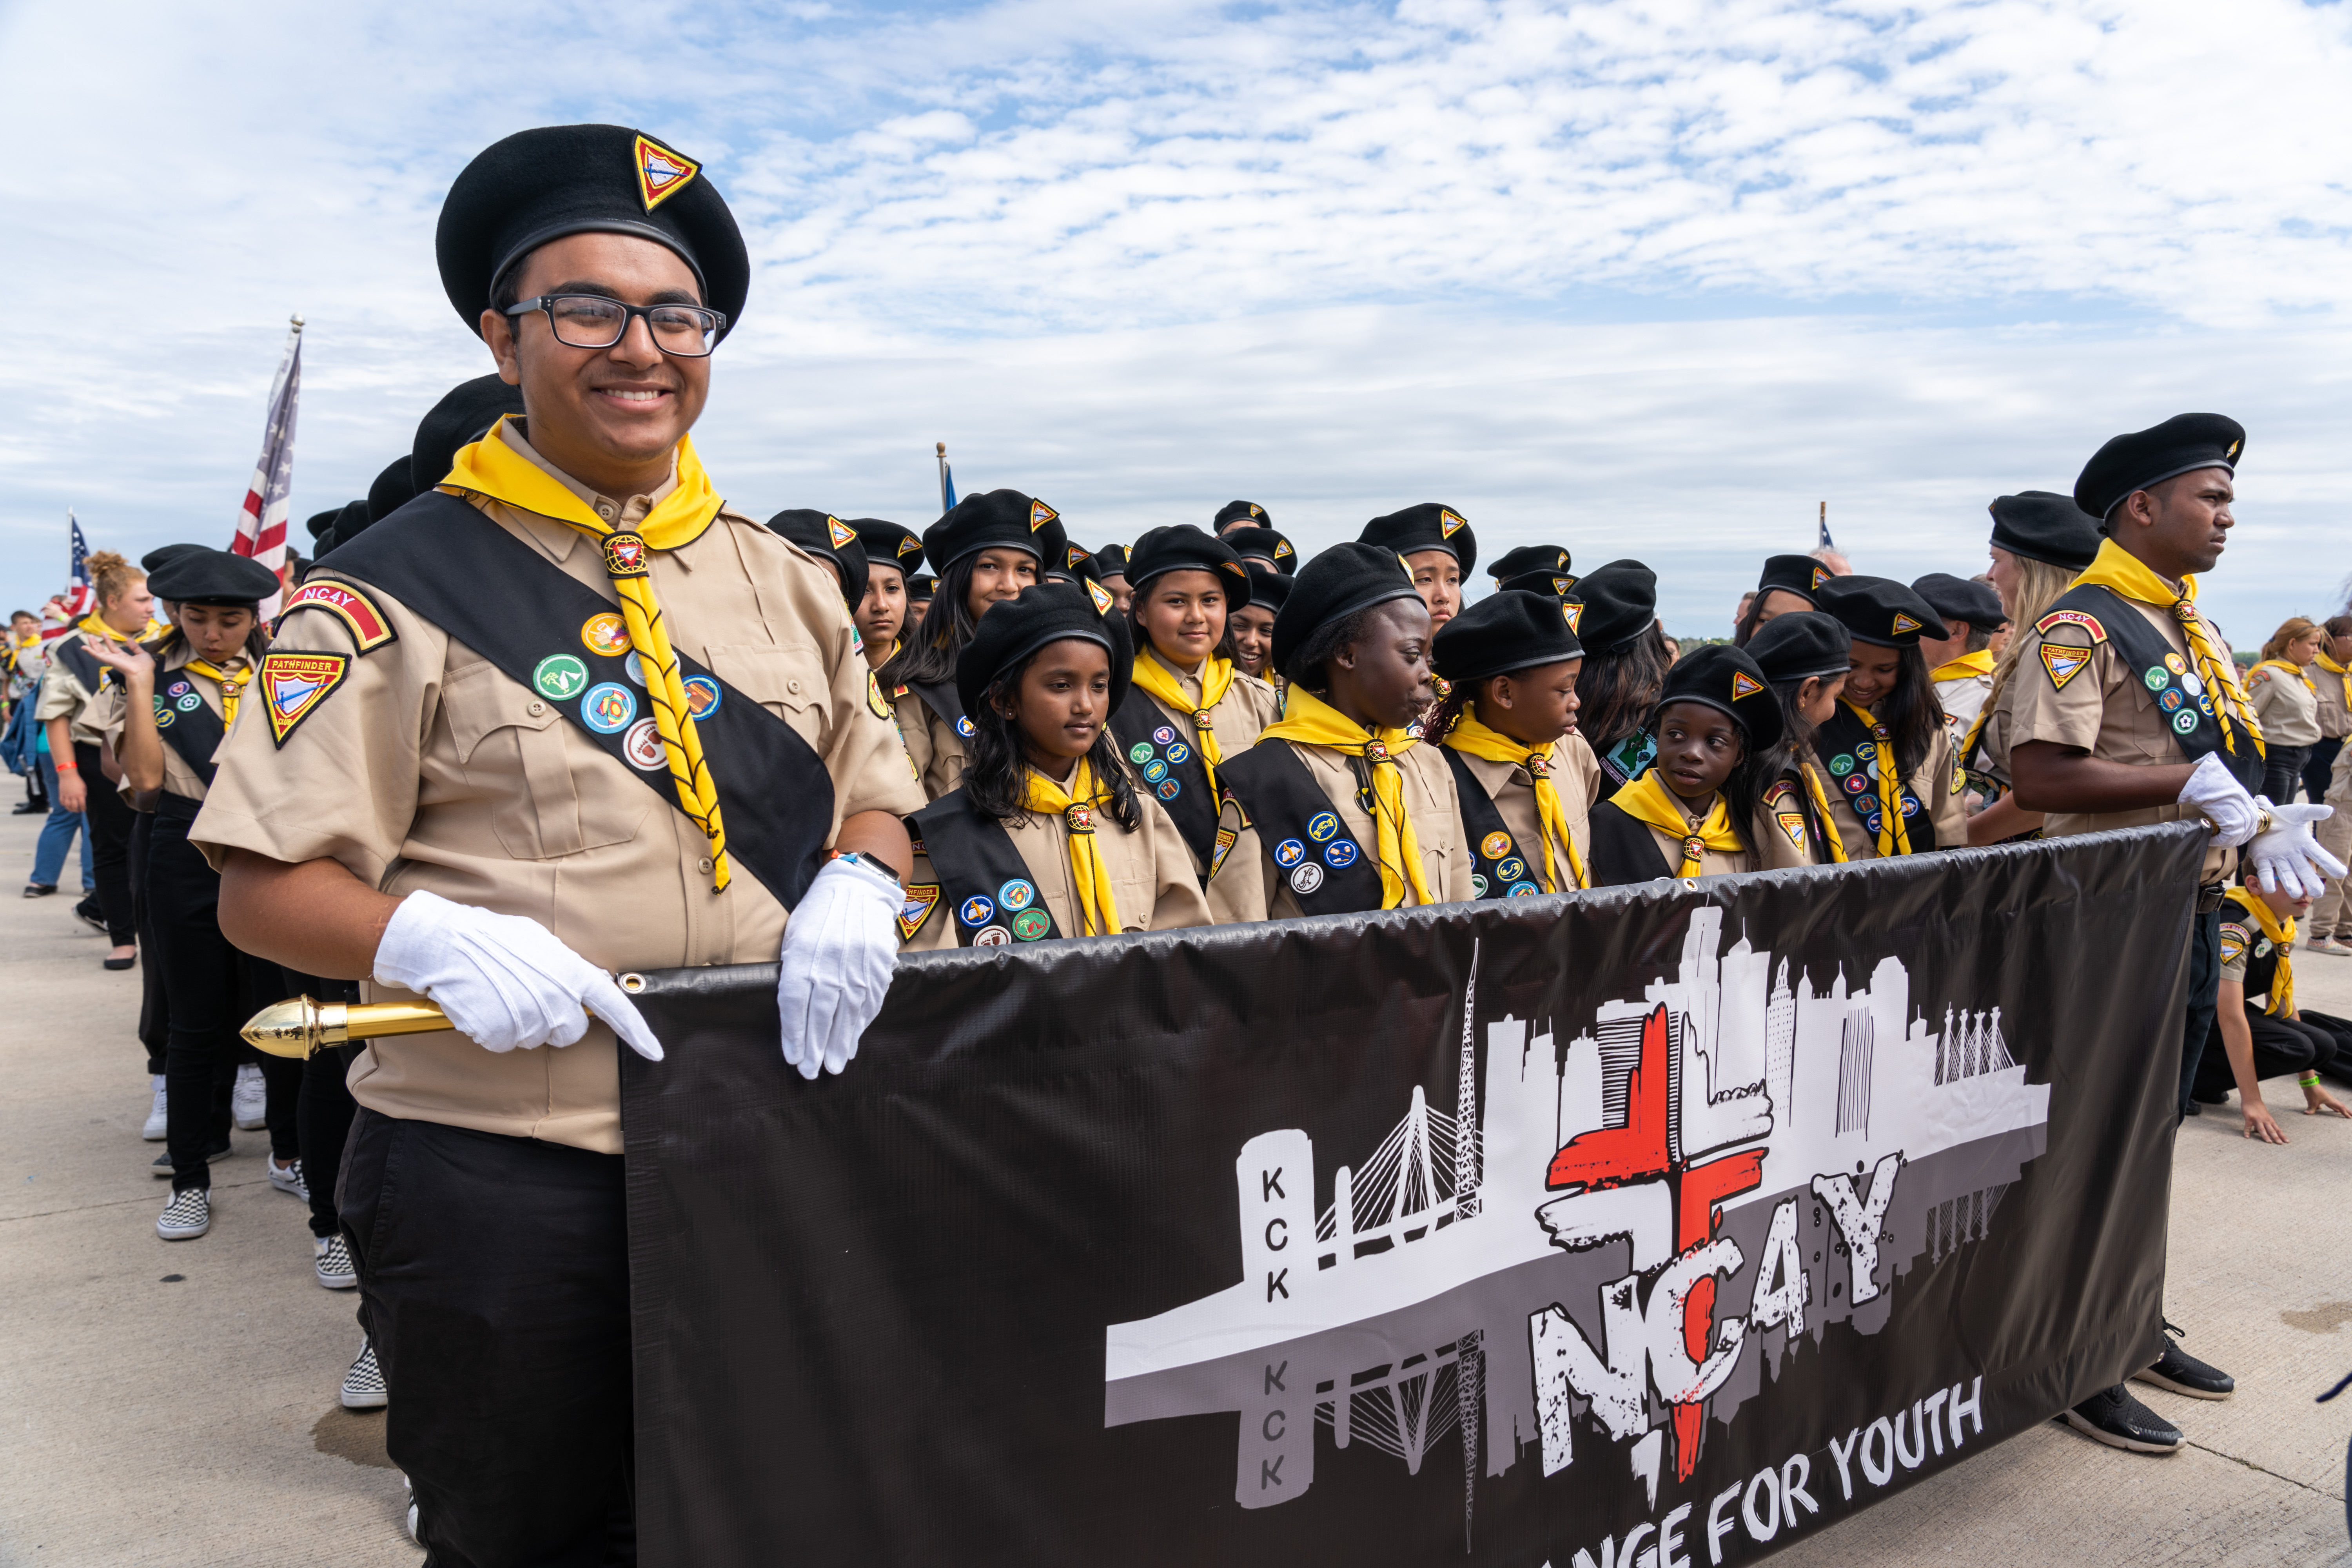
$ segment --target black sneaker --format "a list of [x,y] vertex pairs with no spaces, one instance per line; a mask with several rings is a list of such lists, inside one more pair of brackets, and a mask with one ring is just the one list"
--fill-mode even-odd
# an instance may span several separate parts
[[2167,1321],[2164,1326],[2168,1337],[2162,1356],[2152,1365],[2133,1373],[2131,1379],[2191,1397],[2210,1400],[2229,1399],[2234,1393],[2234,1378],[2183,1351],[2171,1340],[2183,1332]]
[[58,890],[57,883],[48,884],[28,883],[23,890],[22,896],[26,899],[36,899],[54,895]]
[[2062,1415],[2063,1421],[2077,1431],[2102,1444],[2133,1452],[2160,1454],[2179,1451],[2184,1440],[2181,1432],[2140,1403],[2119,1384],[2095,1394]]
[[102,934],[110,934],[110,929],[94,897],[87,897],[74,907],[73,913],[84,922]]
[[[158,1156],[151,1165],[151,1173],[159,1178],[168,1179],[174,1173],[171,1154],[167,1152]],[[225,1140],[218,1147],[207,1151],[205,1157],[208,1163],[219,1161],[229,1157],[232,1152],[228,1142]]]

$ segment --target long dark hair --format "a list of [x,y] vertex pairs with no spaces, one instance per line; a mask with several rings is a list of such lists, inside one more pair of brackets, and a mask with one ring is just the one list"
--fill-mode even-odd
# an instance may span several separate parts
[[[997,705],[1000,700],[1015,702],[1023,675],[1045,650],[1043,647],[997,676],[968,715],[974,730],[967,743],[967,763],[961,786],[975,809],[1002,822],[1028,819],[1024,774],[1029,766],[1016,721],[1002,715]],[[1109,814],[1128,831],[1139,830],[1142,819],[1129,780],[1106,721],[1086,756],[1097,782],[1108,787]]]
[[1901,779],[1907,784],[1924,763],[1946,719],[1937,698],[1925,658],[1916,643],[1899,647],[1895,685],[1872,711],[1888,730]]
[[[1147,649],[1158,651],[1139,614],[1139,608],[1146,600],[1149,583],[1157,581],[1168,572],[1157,573],[1143,584],[1132,584],[1134,589],[1126,615],[1131,643],[1139,654]],[[1233,635],[1232,616],[1234,606],[1228,595],[1220,637],[1207,657],[1238,660]],[[1169,569],[1207,571],[1202,567],[1184,566]],[[1221,576],[1218,584],[1222,591],[1223,584]]]
[[[1800,707],[1801,692],[1808,680],[1835,679],[1834,674],[1827,677],[1801,676],[1791,679],[1769,683],[1782,710],[1781,740],[1761,756],[1759,787],[1767,787],[1784,775],[1796,775],[1802,779],[1802,758],[1812,742],[1818,728],[1804,719]],[[1811,792],[1806,790],[1807,812],[1811,813]]]
[[1476,697],[1497,677],[1487,677],[1473,681],[1456,681],[1431,710],[1423,721],[1423,739],[1429,743],[1440,742],[1459,721],[1464,714],[1470,711]]
[[953,682],[958,655],[972,637],[977,623],[968,609],[969,592],[977,555],[955,562],[940,574],[935,593],[917,627],[902,634],[899,649],[877,674],[877,682],[887,689],[916,683]]
[[1578,725],[1597,753],[1602,753],[1650,721],[1671,662],[1664,634],[1654,620],[1643,632],[1627,643],[1608,650],[1588,650],[1576,687],[1581,706]]

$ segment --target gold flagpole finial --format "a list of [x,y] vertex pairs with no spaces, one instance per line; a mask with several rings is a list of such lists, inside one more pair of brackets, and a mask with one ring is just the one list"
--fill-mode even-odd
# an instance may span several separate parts
[[448,1018],[437,1005],[425,1002],[362,1004],[322,1003],[306,995],[275,1004],[254,1016],[241,1031],[242,1038],[265,1053],[305,1060],[321,1048],[360,1039],[449,1029]]

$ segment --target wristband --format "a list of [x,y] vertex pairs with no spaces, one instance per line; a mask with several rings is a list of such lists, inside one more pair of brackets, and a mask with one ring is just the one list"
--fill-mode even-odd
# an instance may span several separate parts
[[2298,1079],[2298,1087],[2308,1088],[2318,1087],[2320,1083],[2320,1076],[2315,1070]]
[[828,860],[845,860],[867,868],[880,873],[903,890],[905,881],[895,870],[873,855],[858,851],[841,851],[835,850],[827,855]]
[[62,773],[79,772],[79,763],[66,762],[68,763],[53,763],[53,767],[56,772]]

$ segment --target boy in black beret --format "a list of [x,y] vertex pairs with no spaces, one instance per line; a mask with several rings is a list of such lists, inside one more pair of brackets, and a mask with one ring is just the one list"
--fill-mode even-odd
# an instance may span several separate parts
[[1932,572],[1914,580],[1910,587],[1944,622],[1948,635],[1940,639],[1922,638],[1921,652],[1939,703],[1957,740],[1968,733],[1989,695],[1996,657],[1991,647],[1994,636],[2008,620],[1998,594],[1990,583],[1958,578],[1948,574]]
[[1565,600],[1569,624],[1586,651],[1586,661],[1579,679],[1580,729],[1594,750],[1601,772],[1600,791],[1603,799],[1647,770],[1653,752],[1653,739],[1645,727],[1672,660],[1656,613],[1656,577],[1638,561],[1612,562],[1580,579]]
[[1245,562],[1251,579],[1250,602],[1229,612],[1228,622],[1236,666],[1244,672],[1268,683],[1277,693],[1277,712],[1283,680],[1272,665],[1272,635],[1276,616],[1287,600],[1292,581],[1290,575],[1257,562]]
[[1590,747],[1577,731],[1577,683],[1584,655],[1556,595],[1505,588],[1471,606],[1435,634],[1433,664],[1451,689],[1429,721],[1428,736],[1440,743],[1454,780],[1478,897],[1517,897],[1587,888],[1586,853],[1587,817],[1598,788],[1599,770]]
[[1735,627],[1734,646],[1745,646],[1757,630],[1779,615],[1816,608],[1817,592],[1835,576],[1824,563],[1809,554],[1777,554],[1766,558],[1755,594]]
[[1780,705],[1753,658],[1740,649],[1716,644],[1677,661],[1663,681],[1659,706],[1648,727],[1657,740],[1654,765],[1591,812],[1591,883],[1598,888],[1673,878],[1686,880],[1757,869],[1760,861],[1749,840],[1762,806],[1762,760],[1780,740]]
[[1416,591],[1430,612],[1433,632],[1461,611],[1465,597],[1463,584],[1476,561],[1476,536],[1458,512],[1441,503],[1426,502],[1370,521],[1360,534],[1360,542],[1388,548],[1402,557]]
[[1431,747],[1420,745],[1417,721],[1432,700],[1429,614],[1397,552],[1384,546],[1352,542],[1324,551],[1302,569],[1275,622],[1272,658],[1288,681],[1284,716],[1262,733],[1257,744],[1220,771],[1227,797],[1219,831],[1236,836],[1221,874],[1262,883],[1261,919],[1451,902],[1475,897],[1451,772]]
[[1844,624],[1850,637],[1850,673],[1835,710],[1816,731],[1816,746],[1832,779],[1839,834],[1849,858],[1858,860],[1959,847],[1967,842],[1962,776],[1955,764],[1956,744],[1935,696],[1921,647],[1923,637],[1943,638],[1948,628],[1913,590],[1893,580],[1852,574],[1832,579],[1817,592],[1821,608]]
[[908,577],[923,561],[923,546],[918,534],[900,524],[877,518],[848,519],[848,525],[856,533],[866,563],[866,590],[853,615],[868,666],[877,670],[899,651],[904,628],[908,625]]
[[1851,637],[1842,621],[1815,610],[1781,615],[1756,633],[1744,650],[1754,658],[1781,706],[1781,737],[1762,757],[1763,796],[1753,841],[1764,869],[1845,862],[1847,856],[1831,802],[1831,787],[1813,746],[1817,731],[1833,713],[1849,675]]
[[1128,635],[1097,584],[1037,584],[991,608],[959,657],[956,686],[973,727],[961,784],[908,819],[908,834],[920,846],[899,920],[901,940],[910,951],[1019,942],[1212,924],[1193,862],[1176,826],[1153,795],[1132,785],[1108,724],[1129,693]]
[[855,530],[829,513],[815,509],[787,509],[768,519],[767,528],[833,570],[840,584],[845,608],[854,614],[865,597],[868,584],[868,563]]

